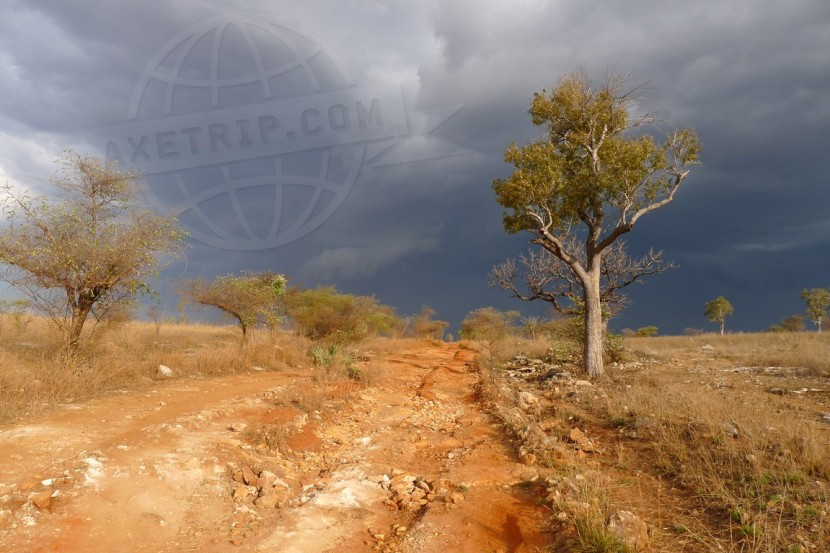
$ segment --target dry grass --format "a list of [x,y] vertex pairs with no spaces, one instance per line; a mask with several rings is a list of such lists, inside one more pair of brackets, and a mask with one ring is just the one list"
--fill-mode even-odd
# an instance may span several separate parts
[[[610,536],[604,523],[612,504],[629,505],[651,524],[659,551],[801,552],[826,550],[830,537],[830,431],[820,414],[830,411],[828,392],[802,393],[794,390],[830,390],[830,335],[807,333],[645,338],[626,338],[626,367],[609,367],[609,379],[571,397],[571,392],[556,398],[557,414],[571,425],[577,420],[602,444],[617,452],[616,460],[599,456],[601,486],[597,487],[587,471],[575,497],[559,507],[569,513],[575,538],[568,551],[625,551],[624,547]],[[494,411],[525,448],[534,422],[527,413],[515,417],[510,394],[499,396],[498,363],[520,352],[539,357],[548,344],[514,340],[493,363],[494,371],[482,370],[483,398],[504,408]],[[566,457],[550,465],[559,475],[571,473]],[[642,474],[648,490],[658,489],[656,497],[643,496],[640,480]],[[668,483],[671,500],[661,502],[659,489]],[[602,489],[614,496],[610,503]],[[540,464],[546,458],[538,451]],[[473,343],[470,347],[487,352]]]
[[684,352],[699,351],[706,344],[714,346],[717,357],[743,366],[782,367],[794,367],[806,369],[805,373],[820,376],[830,376],[830,333],[802,332],[787,333],[729,334],[724,335],[710,334],[695,336],[660,337],[650,338],[626,338],[624,344],[629,348],[665,360]]
[[[312,367],[311,351],[314,344],[306,338],[289,333],[260,330],[254,331],[244,349],[240,345],[240,331],[234,326],[164,323],[158,331],[152,322],[129,322],[107,328],[99,327],[83,348],[71,356],[62,352],[61,343],[44,318],[30,317],[22,322],[0,314],[0,422],[36,415],[57,405],[82,401],[117,390],[151,385],[156,379],[159,364],[172,368],[176,378],[200,378],[225,375],[253,370],[272,370]],[[319,410],[325,401],[325,388],[349,376],[361,386],[381,386],[386,369],[373,359],[375,355],[423,346],[422,340],[379,338],[375,337],[358,344],[360,349],[336,361],[341,372],[321,368],[316,375],[322,391],[313,386],[298,386],[293,395],[304,410]],[[355,366],[351,375],[348,366]]]
[[[810,333],[679,337],[627,339],[626,346],[662,361],[627,375],[620,375],[609,389],[605,417],[623,433],[632,435],[648,452],[646,458],[657,474],[692,494],[698,513],[691,524],[678,525],[685,532],[695,534],[699,542],[714,551],[728,544],[728,550],[761,552],[804,551],[805,540],[815,545],[830,543],[829,507],[830,452],[827,429],[812,410],[820,408],[799,399],[790,400],[769,394],[755,372],[725,373],[716,367],[802,367],[788,373],[793,380],[827,375],[830,339]],[[713,345],[715,353],[706,355],[700,350],[704,344]]]
[[197,378],[258,369],[271,370],[308,365],[307,351],[310,344],[307,340],[290,334],[256,332],[245,349],[240,348],[239,331],[234,327],[164,324],[157,337],[153,323],[132,322],[102,331],[82,349],[70,356],[62,352],[60,343],[43,319],[33,318],[23,331],[15,332],[9,321],[3,320],[0,328],[7,330],[0,338],[0,422],[37,414],[56,405],[81,401],[115,390],[151,384],[155,380],[158,366],[163,364],[172,368],[176,377]]

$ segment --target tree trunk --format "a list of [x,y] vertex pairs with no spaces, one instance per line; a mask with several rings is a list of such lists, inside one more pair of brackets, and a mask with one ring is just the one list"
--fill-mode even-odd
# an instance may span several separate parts
[[67,346],[72,349],[76,349],[80,341],[81,334],[91,308],[91,304],[89,307],[85,306],[75,307],[72,308],[72,314],[67,336]]
[[724,331],[725,323],[726,322],[722,321],[720,323],[720,334],[723,335],[724,335]]
[[584,368],[590,378],[599,378],[604,375],[603,354],[603,324],[600,296],[599,263],[596,263],[597,268],[589,273],[589,282],[583,283],[585,316],[584,337]]

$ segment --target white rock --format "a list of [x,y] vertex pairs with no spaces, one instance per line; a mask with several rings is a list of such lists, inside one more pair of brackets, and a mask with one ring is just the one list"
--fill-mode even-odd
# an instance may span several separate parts
[[160,365],[157,372],[157,376],[161,378],[169,378],[173,377],[173,372],[171,368],[165,365]]
[[532,409],[539,404],[538,398],[530,392],[523,391],[519,393],[518,400],[518,406],[523,410],[527,411]]

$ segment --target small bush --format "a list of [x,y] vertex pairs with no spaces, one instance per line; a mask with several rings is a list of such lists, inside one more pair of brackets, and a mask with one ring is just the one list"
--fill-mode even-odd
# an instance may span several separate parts
[[642,327],[636,330],[634,334],[635,337],[653,337],[658,335],[658,328],[655,326],[645,326],[647,327]]

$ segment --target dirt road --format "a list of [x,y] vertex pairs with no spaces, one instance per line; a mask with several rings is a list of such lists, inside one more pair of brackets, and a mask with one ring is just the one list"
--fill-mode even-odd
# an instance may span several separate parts
[[0,429],[0,551],[32,552],[217,551],[321,552],[326,551],[395,551],[524,552],[544,550],[546,537],[540,532],[547,514],[519,483],[533,477],[533,469],[518,463],[497,426],[474,399],[477,380],[473,354],[454,345],[427,346],[376,360],[387,372],[377,387],[353,390],[343,383],[326,386],[327,405],[308,409],[316,385],[309,370],[262,372],[213,379],[167,381],[148,391],[130,391],[82,405],[67,406],[38,421]]

